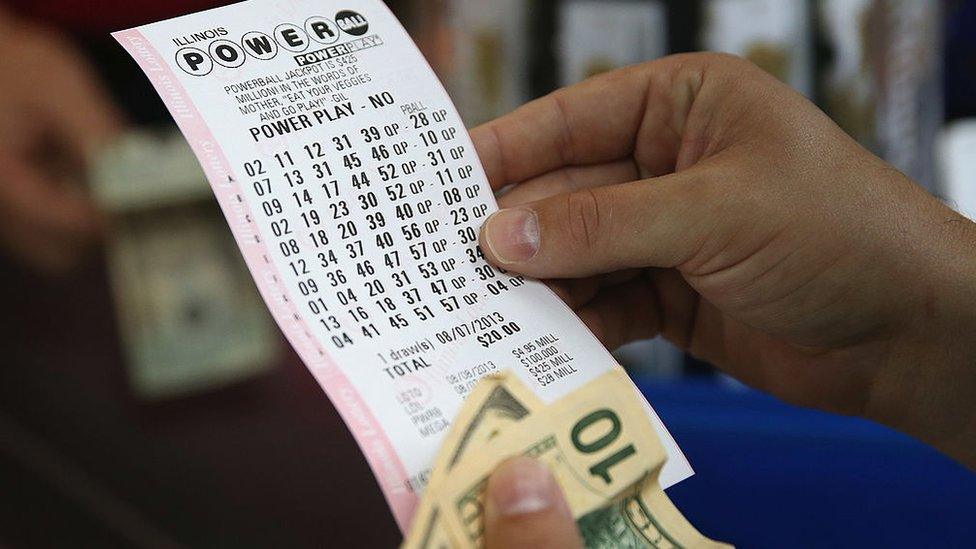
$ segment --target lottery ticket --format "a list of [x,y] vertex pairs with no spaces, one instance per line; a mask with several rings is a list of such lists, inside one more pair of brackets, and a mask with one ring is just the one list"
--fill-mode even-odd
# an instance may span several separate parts
[[[401,529],[409,525],[440,442],[469,389],[485,374],[511,369],[549,403],[600,376],[616,363],[610,354],[565,305],[542,284],[486,264],[478,244],[478,228],[497,206],[471,141],[447,93],[394,15],[380,0],[253,0],[115,33],[115,37],[142,68],[159,93],[200,161],[255,281],[273,317],[346,422],[369,463]],[[666,487],[692,474],[687,461],[652,409],[646,407],[670,455],[661,480]]]

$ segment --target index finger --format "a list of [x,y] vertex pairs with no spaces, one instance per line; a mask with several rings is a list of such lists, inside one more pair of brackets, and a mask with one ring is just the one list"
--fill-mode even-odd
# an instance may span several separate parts
[[638,135],[648,125],[652,135],[658,135],[665,140],[664,146],[654,148],[661,152],[652,158],[652,171],[659,172],[661,166],[673,166],[681,136],[669,124],[676,106],[684,101],[673,100],[674,69],[681,64],[672,57],[607,73],[557,91],[531,102],[508,114],[471,130],[471,136],[493,189],[520,182],[562,167],[610,162],[632,155]]

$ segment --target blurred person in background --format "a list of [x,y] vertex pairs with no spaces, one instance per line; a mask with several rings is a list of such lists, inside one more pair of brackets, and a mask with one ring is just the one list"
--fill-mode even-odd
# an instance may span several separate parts
[[0,4],[0,181],[0,246],[7,257],[40,273],[57,274],[70,270],[99,235],[102,219],[87,195],[84,183],[88,159],[124,129],[126,117],[122,107],[114,103],[104,82],[72,36],[107,41],[107,32],[128,26],[215,6],[215,1],[187,0],[162,3],[142,2],[61,0],[43,2],[9,1]]
[[0,14],[0,122],[0,238],[4,250],[14,258],[42,272],[63,272],[76,262],[84,246],[98,233],[99,217],[82,186],[87,158],[120,130],[122,117],[110,101],[85,60],[65,38],[52,29],[4,10]]

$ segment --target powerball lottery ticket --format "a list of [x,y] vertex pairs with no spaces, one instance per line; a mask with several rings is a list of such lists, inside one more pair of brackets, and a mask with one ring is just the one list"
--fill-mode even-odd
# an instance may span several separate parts
[[[479,227],[498,208],[466,129],[445,90],[400,23],[380,0],[252,0],[114,33],[150,79],[199,160],[263,298],[279,326],[344,419],[363,452],[402,531],[408,527],[440,442],[468,391],[482,376],[510,368],[549,403],[613,368],[616,361],[570,310],[541,283],[501,270],[485,262],[478,244]],[[693,474],[689,464],[650,406],[646,407],[670,456],[660,480],[667,487]]]

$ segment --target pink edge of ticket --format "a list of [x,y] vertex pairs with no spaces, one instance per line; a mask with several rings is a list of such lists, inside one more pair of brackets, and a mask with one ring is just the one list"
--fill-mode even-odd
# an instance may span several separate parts
[[[402,26],[380,0],[251,0],[112,34],[146,73],[197,156],[263,298],[282,331],[343,417],[365,456],[402,532],[409,526],[439,444],[469,389],[486,374],[511,368],[546,402],[553,402],[614,366],[616,361],[561,300],[540,283],[506,273],[485,263],[477,246],[478,228],[497,205],[466,129],[445,90]],[[660,481],[665,488],[693,474],[689,463],[649,404],[646,408],[669,454]]]

